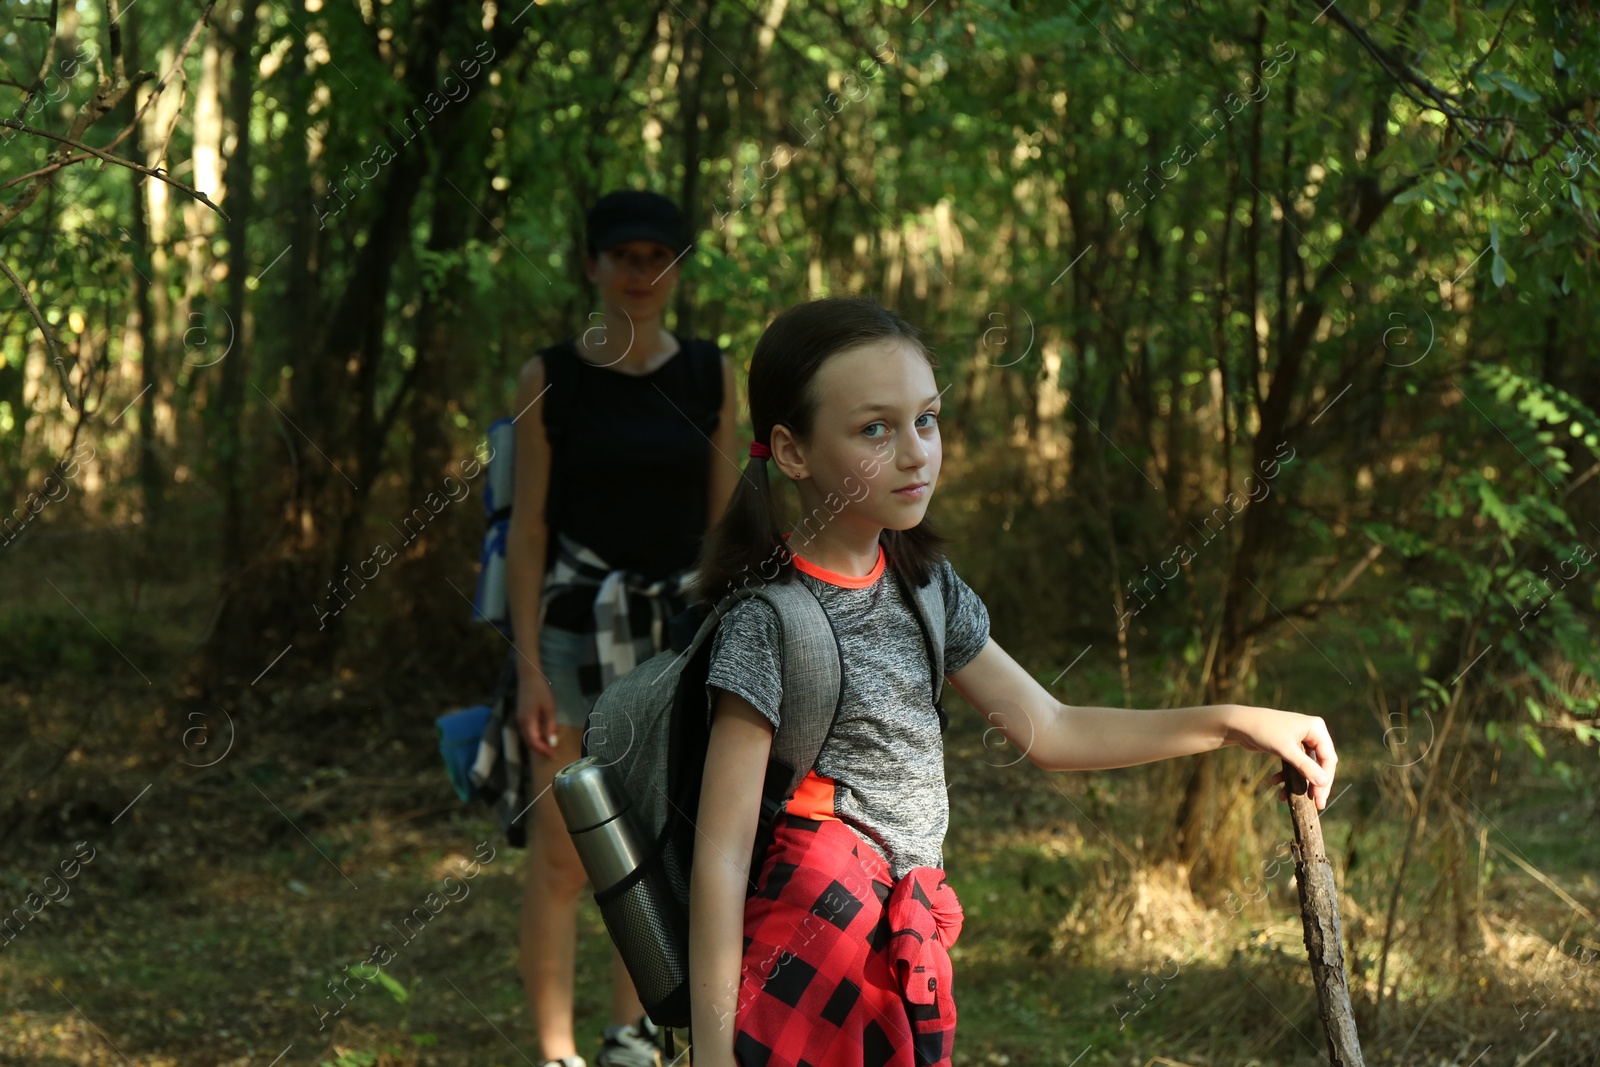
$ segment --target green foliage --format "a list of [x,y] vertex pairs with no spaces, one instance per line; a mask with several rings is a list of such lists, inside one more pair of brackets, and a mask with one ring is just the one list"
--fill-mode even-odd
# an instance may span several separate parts
[[[1420,506],[1441,524],[1432,538],[1387,523],[1370,523],[1363,530],[1405,558],[1408,580],[1399,600],[1407,610],[1382,620],[1387,636],[1416,651],[1418,671],[1426,671],[1412,700],[1421,713],[1434,717],[1451,702],[1456,683],[1497,694],[1483,723],[1484,737],[1495,744],[1526,747],[1546,774],[1570,783],[1571,767],[1549,763],[1541,729],[1568,729],[1581,743],[1595,740],[1600,732],[1580,720],[1596,716],[1600,697],[1591,684],[1572,685],[1552,677],[1547,667],[1552,660],[1567,664],[1579,679],[1600,678],[1600,651],[1593,638],[1597,580],[1596,535],[1576,527],[1562,483],[1580,457],[1586,466],[1600,460],[1595,412],[1569,393],[1503,365],[1476,363],[1462,380],[1461,420],[1447,424],[1452,444],[1443,451],[1482,466],[1453,462]],[[1490,448],[1470,451],[1468,441],[1490,441]]]
[[377,979],[398,1003],[404,1004],[410,1000],[411,995],[407,988],[380,967],[377,971]]
[[[4,92],[37,129],[66,134],[117,66],[155,74],[80,133],[84,142],[161,170],[153,177],[99,161],[63,163],[59,142],[12,130],[0,135],[0,197],[19,212],[0,229],[0,260],[14,268],[64,357],[59,373],[20,293],[0,307],[0,476],[19,500],[53,463],[80,415],[99,453],[94,490],[46,511],[13,551],[61,568],[50,535],[72,526],[213,527],[227,501],[249,544],[231,561],[209,540],[179,561],[228,575],[226,595],[185,589],[185,638],[233,633],[257,678],[266,642],[295,649],[264,681],[212,691],[270,693],[306,654],[307,604],[409,487],[436,484],[442,454],[466,455],[509,402],[523,360],[588,325],[599,304],[584,274],[584,209],[612,187],[653,188],[682,201],[698,236],[667,323],[720,339],[740,373],[774,313],[818,293],[864,292],[906,314],[938,353],[950,469],[945,499],[994,558],[996,625],[1095,648],[1070,679],[1114,675],[1105,592],[1113,548],[1125,577],[1169,553],[1245,474],[1257,443],[1297,447],[1248,541],[1248,510],[1140,617],[1137,638],[1188,670],[1180,681],[1129,681],[1159,699],[1192,700],[1193,675],[1220,671],[1222,635],[1268,626],[1331,651],[1346,634],[1382,660],[1377,683],[1412,733],[1459,698],[1472,710],[1452,744],[1514,748],[1547,781],[1572,788],[1588,771],[1560,741],[1597,742],[1596,562],[1585,560],[1600,440],[1595,362],[1600,135],[1594,128],[1600,37],[1589,4],[1304,5],[1047,3],[654,5],[222,0],[183,52],[201,4],[123,3],[114,38],[105,4],[11,4]],[[1068,1062],[1048,970],[1017,970],[1051,954],[1046,923],[1083,900],[1121,851],[1095,833],[1073,863],[1021,847],[972,875],[971,917],[1003,927],[1015,950],[986,960],[988,1041],[1037,1062]],[[160,660],[137,583],[115,614],[65,589],[85,611],[7,603],[0,631],[0,677],[31,687],[54,673],[94,679]],[[420,990],[380,971],[371,1008],[403,1017],[394,1042],[338,1053],[337,1067],[415,1056],[435,1035],[408,1031]],[[445,625],[434,605],[376,606],[397,581],[359,602],[394,618],[399,641],[377,641],[386,665],[420,659]],[[1084,819],[1135,818],[1124,778],[1092,779]],[[257,858],[301,907],[297,834]],[[269,755],[228,773],[275,795],[300,772]],[[235,228],[162,177],[202,187],[240,222]],[[231,628],[208,608],[255,599],[259,615]],[[1243,1062],[1234,1032],[1194,1062]],[[1311,602],[1295,633],[1271,609]],[[311,829],[314,845],[342,861],[344,846]],[[1287,1057],[1263,1035],[1258,1062]],[[1399,847],[1362,869],[1393,871]]]

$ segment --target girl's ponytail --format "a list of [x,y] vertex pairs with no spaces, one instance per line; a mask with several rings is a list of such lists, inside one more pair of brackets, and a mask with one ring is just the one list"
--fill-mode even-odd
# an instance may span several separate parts
[[[755,585],[792,579],[792,568],[769,476],[769,464],[766,459],[749,457],[724,514],[707,532],[705,544],[690,591],[693,600],[714,604],[745,583]],[[766,444],[766,435],[756,438]]]

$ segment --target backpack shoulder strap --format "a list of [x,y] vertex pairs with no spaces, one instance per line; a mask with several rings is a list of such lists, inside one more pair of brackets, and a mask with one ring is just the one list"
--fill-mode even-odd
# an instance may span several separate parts
[[814,766],[833,727],[842,700],[843,685],[841,653],[833,626],[814,593],[797,578],[787,582],[768,583],[753,591],[776,610],[783,638],[781,653],[782,685],[780,724],[773,738],[770,761],[782,764],[789,777],[786,783],[772,782],[774,789],[781,785],[783,798],[791,795]]
[[942,693],[944,681],[944,665],[946,613],[941,579],[937,570],[924,585],[911,590],[896,569],[894,574],[921,627],[929,656],[933,704],[939,715],[941,731],[948,725],[948,716],[942,705]]

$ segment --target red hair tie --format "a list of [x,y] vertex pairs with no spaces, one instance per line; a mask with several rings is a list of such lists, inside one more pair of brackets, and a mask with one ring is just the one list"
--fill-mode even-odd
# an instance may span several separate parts
[[766,445],[758,441],[752,441],[748,453],[750,457],[764,459],[771,456],[770,448]]

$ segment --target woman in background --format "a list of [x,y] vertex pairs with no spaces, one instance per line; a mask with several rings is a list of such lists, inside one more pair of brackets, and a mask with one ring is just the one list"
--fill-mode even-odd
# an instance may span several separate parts
[[[576,1050],[572,1021],[577,904],[586,877],[557,807],[545,794],[556,771],[580,757],[585,718],[604,687],[669,644],[666,622],[689,606],[687,589],[706,529],[719,517],[741,472],[733,460],[737,401],[732,366],[714,341],[681,337],[661,324],[689,243],[681,215],[670,199],[645,191],[616,191],[600,199],[588,213],[586,270],[601,299],[600,321],[580,336],[540,350],[521,370],[516,406],[515,491],[507,548],[507,580],[516,657],[516,712],[523,736],[532,750],[528,871],[521,924],[521,968],[546,1067],[588,1067]],[[612,1014],[595,1067],[653,1067],[656,1029],[646,1017],[620,958],[615,958]]]

